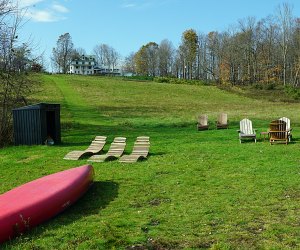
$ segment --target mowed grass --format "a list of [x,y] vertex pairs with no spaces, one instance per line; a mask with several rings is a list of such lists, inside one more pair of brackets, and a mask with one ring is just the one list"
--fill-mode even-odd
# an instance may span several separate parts
[[[126,164],[115,161],[93,164],[95,171],[95,183],[85,196],[63,213],[17,238],[0,246],[1,249],[194,249],[281,249],[300,248],[300,187],[299,183],[300,171],[300,120],[299,116],[300,104],[292,103],[269,102],[247,98],[229,93],[212,86],[173,85],[150,82],[127,82],[117,78],[84,77],[74,76],[42,76],[43,83],[38,93],[31,98],[36,102],[52,102],[61,104],[62,144],[53,146],[11,146],[0,150],[0,194],[29,181],[48,174],[86,164],[88,160],[70,161],[63,160],[64,155],[72,150],[85,149],[96,135],[106,135],[110,143],[115,136],[127,136],[126,153],[130,153],[135,139],[139,135],[150,136],[151,145],[150,154],[147,160],[132,164]],[[270,121],[283,116],[291,118],[293,129],[293,142],[288,145],[270,145],[265,141],[239,143],[237,131],[239,127],[239,120],[247,117],[253,121],[253,126],[259,131],[266,131]],[[230,128],[226,130],[215,130],[214,122],[219,112],[227,112],[230,122]],[[197,114],[208,114],[211,127],[210,131],[196,131]],[[104,151],[110,146],[108,142]]]

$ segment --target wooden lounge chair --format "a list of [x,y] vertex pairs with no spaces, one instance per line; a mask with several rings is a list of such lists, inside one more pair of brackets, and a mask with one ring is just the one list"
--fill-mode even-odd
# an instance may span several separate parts
[[275,120],[270,123],[270,128],[269,132],[270,142],[271,145],[275,143],[276,142],[282,142],[286,144],[288,144],[288,132],[286,129],[286,122],[282,120]]
[[245,139],[254,139],[254,140],[256,144],[256,133],[255,129],[252,128],[252,121],[246,118],[240,121],[240,130],[238,130],[240,143],[242,143],[242,140]]
[[94,155],[89,158],[88,161],[95,162],[103,162],[106,160],[108,160],[118,158],[122,155],[125,149],[126,143],[126,138],[124,137],[115,137],[113,142],[111,144],[109,149],[107,153],[102,155]]
[[207,130],[209,129],[208,118],[208,117],[205,113],[204,115],[200,115],[198,118],[198,122],[197,127],[198,131],[201,130]]
[[139,138],[138,136],[134,144],[132,152],[130,155],[123,155],[119,160],[119,162],[130,163],[136,162],[140,159],[144,159],[147,158],[149,152],[150,144],[149,137],[145,136],[140,136]]
[[79,150],[69,152],[63,159],[70,160],[77,160],[87,155],[92,155],[100,152],[103,148],[106,142],[106,136],[96,136],[95,138],[87,149],[79,151]]
[[228,128],[228,124],[227,115],[226,113],[220,113],[218,117],[218,120],[216,122],[216,128],[219,129],[223,129]]
[[290,119],[286,117],[281,117],[283,118],[278,119],[286,122],[286,130],[288,131],[288,135],[287,135],[288,137],[288,141],[291,142],[292,136],[291,130],[292,131],[290,120]]

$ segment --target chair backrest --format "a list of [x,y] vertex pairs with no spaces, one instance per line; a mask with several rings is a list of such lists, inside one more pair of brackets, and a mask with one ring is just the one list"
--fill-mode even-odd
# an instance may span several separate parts
[[270,123],[270,135],[272,138],[279,139],[283,139],[287,138],[286,123],[285,121],[281,120],[275,120]]
[[278,119],[283,121],[286,122],[286,130],[290,130],[291,129],[290,120],[290,119],[286,117],[281,117],[283,118]]
[[107,137],[105,136],[96,136],[94,140],[92,141],[106,141]]
[[106,138],[108,137],[104,136],[96,136],[94,140],[92,141],[90,145],[85,151],[87,152],[91,152],[96,153],[100,152],[103,148],[106,142]]
[[254,134],[254,132],[252,126],[252,121],[246,118],[240,121],[240,132],[244,134]]
[[208,124],[208,117],[205,113],[204,115],[200,115],[198,118],[198,121],[199,125],[203,126],[207,126]]
[[112,142],[110,147],[107,153],[107,155],[116,156],[121,156],[123,153],[125,149],[126,145],[126,138],[124,137],[115,137],[113,142]]
[[220,113],[218,117],[218,123],[221,124],[227,124],[228,120],[227,122],[227,114],[225,113]]
[[140,136],[139,138],[138,136],[134,144],[133,149],[131,154],[140,156],[147,157],[147,156],[149,152],[150,147],[150,143],[149,139],[151,139],[147,136]]

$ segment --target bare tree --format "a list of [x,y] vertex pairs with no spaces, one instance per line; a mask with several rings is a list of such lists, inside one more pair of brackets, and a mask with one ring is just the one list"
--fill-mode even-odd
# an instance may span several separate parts
[[280,28],[280,39],[279,43],[281,48],[282,53],[283,67],[283,84],[286,85],[286,81],[287,61],[287,55],[289,47],[292,34],[292,29],[294,20],[292,14],[292,10],[291,6],[287,3],[284,3],[278,7],[278,12],[277,14],[279,22]]
[[59,72],[64,74],[68,72],[74,50],[73,49],[73,44],[72,39],[69,33],[65,33],[65,34],[59,36],[59,37],[56,44],[56,48],[53,48],[52,54],[53,52],[52,60],[58,71]]
[[31,50],[28,44],[19,44],[18,39],[18,33],[22,20],[22,13],[19,12],[16,6],[12,5],[12,1],[4,1],[0,1],[0,78],[0,147],[12,140],[12,109],[22,105],[26,104],[26,97],[33,89],[32,84],[32,80],[27,76],[27,72],[31,70],[31,67],[34,63],[31,57]]
[[131,53],[126,57],[125,58],[123,66],[123,71],[125,72],[132,73],[136,73],[136,69],[134,60],[135,54],[133,51],[132,53]]
[[120,55],[115,49],[110,46],[106,44],[100,44],[95,46],[93,51],[96,57],[97,62],[100,67],[105,67],[109,69],[114,70],[117,65],[118,65],[120,57]]
[[170,76],[172,71],[172,67],[174,59],[174,47],[172,43],[169,40],[165,39],[160,42],[158,50],[159,72],[160,76]]
[[106,63],[105,55],[107,54],[108,49],[108,45],[104,44],[100,44],[95,46],[93,51],[96,57],[96,60],[98,64],[100,67],[104,67]]
[[110,47],[109,54],[111,64],[112,70],[114,70],[118,64],[119,63],[120,55],[114,48]]

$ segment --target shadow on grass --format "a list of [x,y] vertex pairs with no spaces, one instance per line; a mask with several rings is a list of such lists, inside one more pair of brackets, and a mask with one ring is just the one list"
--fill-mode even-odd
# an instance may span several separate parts
[[[15,239],[9,242],[3,243],[3,247],[9,247],[13,245],[18,245],[18,243],[23,242],[25,237],[26,242],[30,236],[35,238],[38,237],[45,232],[55,231],[67,225],[74,223],[82,218],[97,214],[108,205],[112,201],[118,196],[118,192],[119,186],[116,182],[108,181],[95,181],[86,194],[70,207],[58,215],[51,219],[47,222],[41,224],[37,227],[33,228],[22,236]],[[2,249],[1,244],[0,245],[0,249]]]

